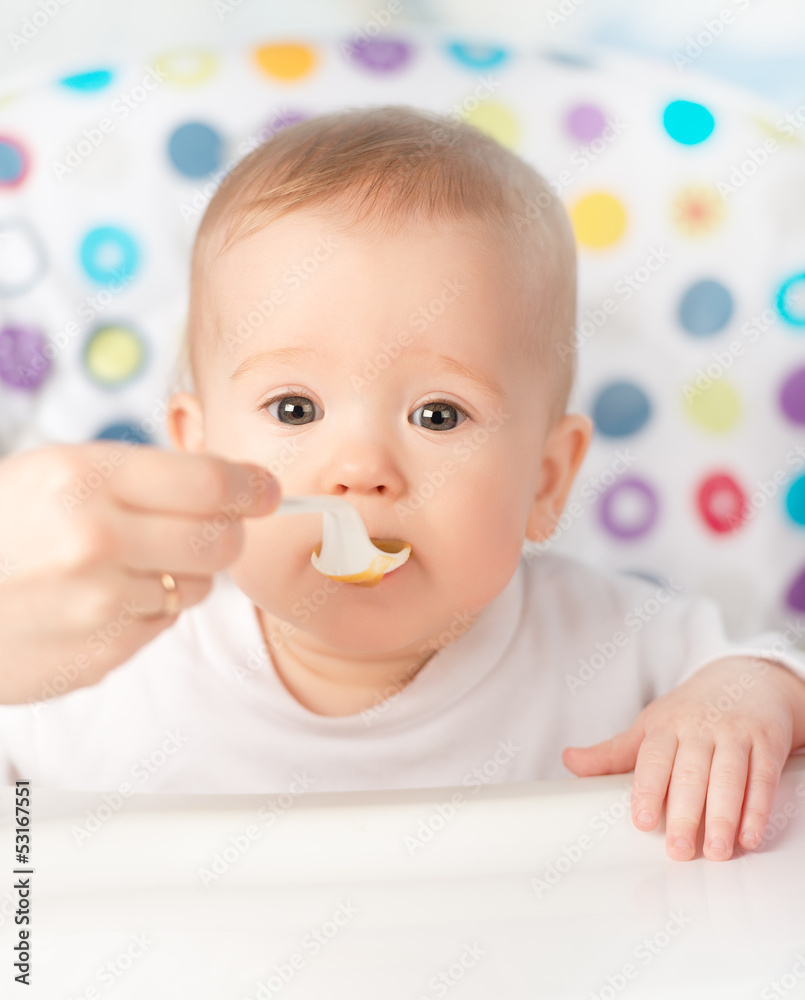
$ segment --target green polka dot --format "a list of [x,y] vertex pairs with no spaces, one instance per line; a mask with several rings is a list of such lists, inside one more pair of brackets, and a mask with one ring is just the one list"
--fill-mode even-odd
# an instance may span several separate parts
[[685,404],[686,413],[694,423],[704,430],[713,433],[724,433],[732,429],[738,421],[742,410],[739,396],[734,386],[722,378],[712,381],[708,387],[690,395]]
[[146,352],[142,338],[130,328],[119,326],[106,326],[98,329],[92,334],[86,345],[84,359],[87,372],[94,381],[106,387],[115,387],[135,377],[141,370],[145,362]]

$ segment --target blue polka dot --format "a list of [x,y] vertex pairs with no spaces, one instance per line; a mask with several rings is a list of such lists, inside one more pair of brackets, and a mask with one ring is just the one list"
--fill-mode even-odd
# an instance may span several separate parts
[[24,175],[26,167],[26,161],[22,148],[10,139],[0,138],[0,184],[10,185],[18,183]]
[[663,124],[669,136],[678,142],[685,145],[696,145],[707,139],[713,131],[715,126],[715,119],[709,110],[701,104],[682,100],[677,100],[668,104],[663,113]]
[[619,437],[635,433],[641,429],[650,417],[651,405],[647,396],[638,386],[630,382],[622,381],[610,383],[600,391],[594,403],[592,416],[597,430],[602,434],[609,437]]
[[805,327],[805,273],[801,273],[788,278],[779,288],[776,298],[776,308],[783,319],[791,325]]
[[98,440],[119,440],[137,444],[149,444],[152,440],[148,434],[144,431],[140,425],[132,422],[121,422],[108,425],[101,430],[94,438]]
[[197,122],[190,122],[176,128],[169,140],[168,149],[170,160],[179,172],[186,176],[196,178],[205,176],[218,168],[222,158],[223,141],[219,133],[207,125]]
[[805,476],[800,476],[790,487],[786,499],[786,509],[788,514],[795,523],[801,525],[805,526]]
[[717,281],[708,279],[697,282],[688,288],[679,303],[678,318],[681,325],[689,334],[696,336],[706,336],[721,330],[731,319],[734,305],[731,293],[724,285]]
[[92,92],[100,90],[104,88],[110,84],[113,78],[113,72],[107,69],[102,69],[69,76],[64,78],[60,81],[62,85],[70,89],[83,92]]
[[136,272],[139,265],[139,250],[135,241],[129,233],[117,227],[105,226],[90,231],[83,240],[80,249],[80,259],[85,271],[94,281],[103,284],[130,279]]
[[505,49],[493,46],[467,44],[459,43],[447,44],[447,51],[457,62],[466,67],[475,70],[487,70],[501,66],[507,60],[507,53]]

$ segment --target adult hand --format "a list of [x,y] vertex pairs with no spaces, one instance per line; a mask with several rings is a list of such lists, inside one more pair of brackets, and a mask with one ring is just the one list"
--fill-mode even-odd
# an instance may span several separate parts
[[[212,575],[238,559],[243,543],[242,517],[266,515],[275,509],[280,499],[279,484],[269,472],[255,465],[234,463],[212,455],[176,452],[115,441],[99,441],[76,445],[53,445],[12,455],[0,461],[0,705],[36,701],[97,682],[175,622],[181,610],[202,600],[212,589]],[[179,607],[172,615],[161,574],[169,573],[176,582]]]

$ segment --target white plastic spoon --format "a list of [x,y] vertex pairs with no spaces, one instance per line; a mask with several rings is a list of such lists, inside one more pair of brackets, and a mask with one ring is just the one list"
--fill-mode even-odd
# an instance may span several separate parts
[[311,555],[312,565],[321,573],[331,578],[364,586],[377,586],[386,573],[392,572],[404,563],[411,553],[411,545],[404,541],[379,539],[372,541],[357,510],[346,500],[337,497],[315,496],[285,496],[274,512],[272,516],[319,512],[323,512],[323,529],[322,542]]

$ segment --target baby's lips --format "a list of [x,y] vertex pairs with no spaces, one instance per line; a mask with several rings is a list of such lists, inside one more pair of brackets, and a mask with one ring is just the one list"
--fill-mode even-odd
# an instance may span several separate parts
[[367,587],[373,587],[379,584],[386,573],[391,572],[398,568],[407,560],[411,552],[411,544],[400,540],[371,538],[371,542],[374,546],[382,551],[377,554],[368,568],[360,573],[348,575],[337,575],[325,573],[318,564],[318,560],[321,550],[321,544],[317,545],[311,557],[311,561],[315,568],[324,575],[331,579]]

